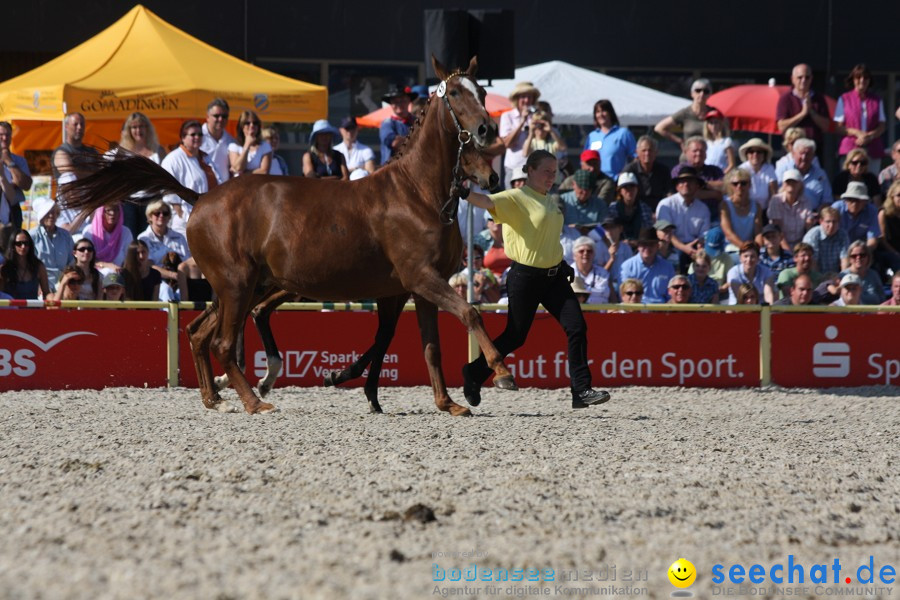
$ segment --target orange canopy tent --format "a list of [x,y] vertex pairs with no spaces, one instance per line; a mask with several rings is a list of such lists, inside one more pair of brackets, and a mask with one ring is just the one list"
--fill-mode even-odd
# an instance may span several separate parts
[[[497,117],[504,112],[512,109],[512,105],[508,99],[497,94],[487,93],[485,99],[485,106],[491,117]],[[392,110],[390,106],[385,106],[364,116],[357,118],[357,124],[362,127],[367,127],[378,128],[385,119],[389,118],[392,114]]]
[[253,109],[265,122],[310,122],[327,116],[327,89],[270,72],[235,58],[187,34],[164,21],[141,5],[137,5],[122,18],[89,40],[42,66],[0,84],[0,120],[12,121],[14,126],[13,151],[21,154],[27,150],[51,150],[61,143],[62,121],[68,112],[81,112],[86,118],[85,143],[105,150],[109,141],[119,140],[122,124],[127,116],[138,110],[150,117],[164,146],[177,143],[180,123],[187,118],[204,118],[207,104],[215,97],[226,98],[233,113]]

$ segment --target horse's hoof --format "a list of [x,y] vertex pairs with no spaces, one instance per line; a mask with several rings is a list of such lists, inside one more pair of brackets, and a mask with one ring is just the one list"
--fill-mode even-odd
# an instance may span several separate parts
[[518,391],[518,388],[512,375],[508,375],[506,376],[496,377],[493,381],[493,386],[499,389],[511,391]]
[[265,384],[263,379],[258,384],[258,391],[261,398],[266,397],[272,388],[272,384]]
[[459,416],[470,417],[474,414],[467,408],[459,405],[453,404],[449,409],[450,414],[453,416]]
[[369,407],[371,415],[372,414],[383,414],[383,411],[379,403],[376,402],[374,403],[369,402]]
[[239,408],[225,401],[221,401],[214,407],[218,412],[227,414],[228,413],[235,413],[239,412]]
[[279,409],[275,406],[271,404],[267,403],[260,403],[253,411],[247,411],[252,413],[250,414],[267,414],[272,413],[279,412]]
[[323,385],[326,387],[336,386],[337,385],[335,372],[331,371],[326,373],[323,379]]

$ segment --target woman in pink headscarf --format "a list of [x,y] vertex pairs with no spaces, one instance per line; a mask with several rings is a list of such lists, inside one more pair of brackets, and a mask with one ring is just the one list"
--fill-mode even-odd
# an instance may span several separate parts
[[122,207],[120,202],[114,202],[100,207],[93,213],[91,222],[84,230],[83,237],[93,242],[95,248],[96,268],[103,271],[113,271],[118,272],[124,264],[127,249],[133,238],[131,231],[123,225]]

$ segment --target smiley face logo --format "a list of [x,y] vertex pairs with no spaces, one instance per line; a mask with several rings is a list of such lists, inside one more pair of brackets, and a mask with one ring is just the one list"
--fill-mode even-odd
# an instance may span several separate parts
[[675,587],[682,588],[686,588],[692,585],[696,579],[697,571],[693,564],[684,558],[680,558],[669,567],[667,574],[670,581]]

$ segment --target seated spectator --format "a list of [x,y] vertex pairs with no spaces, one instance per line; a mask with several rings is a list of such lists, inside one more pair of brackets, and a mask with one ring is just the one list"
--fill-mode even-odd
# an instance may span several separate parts
[[728,243],[725,251],[735,252],[748,241],[754,241],[760,233],[762,227],[761,210],[756,202],[752,201],[750,197],[750,174],[742,169],[737,169],[727,176],[728,180],[729,196],[725,197],[720,210],[720,217],[721,227]]
[[848,250],[849,267],[840,273],[842,277],[849,273],[857,275],[860,279],[862,290],[860,304],[871,305],[881,304],[884,300],[884,289],[881,278],[871,266],[872,262],[872,254],[870,248],[863,242],[858,240],[851,243]]
[[824,275],[815,270],[814,250],[812,246],[803,242],[800,242],[794,246],[793,253],[793,257],[795,265],[784,269],[778,274],[776,284],[782,295],[786,295],[789,289],[798,276],[804,275],[809,277],[812,283],[813,287],[818,286],[824,279]]
[[78,300],[97,300],[101,298],[102,290],[101,285],[102,279],[102,275],[96,267],[96,256],[95,247],[92,241],[86,238],[81,238],[75,245],[74,252],[75,264],[79,269],[82,275],[83,284],[78,294]]
[[808,231],[802,240],[813,248],[817,267],[821,273],[837,273],[848,266],[847,253],[850,242],[847,233],[840,228],[840,217],[837,210],[829,206],[825,206],[820,211],[819,224]]
[[56,284],[56,291],[50,294],[47,299],[51,301],[78,300],[79,293],[85,281],[80,269],[74,264],[70,264],[63,269]]
[[891,285],[890,289],[891,291],[889,299],[882,303],[882,306],[900,306],[900,272],[895,272],[891,280]]
[[304,176],[325,179],[338,179],[349,180],[349,172],[343,154],[337,150],[332,148],[339,136],[338,132],[328,121],[323,119],[315,122],[309,138],[310,149],[303,156],[302,160]]
[[758,289],[753,285],[749,283],[743,283],[738,288],[736,295],[736,304],[743,305],[760,305],[760,297]]
[[602,172],[613,181],[627,163],[634,158],[636,150],[636,143],[632,133],[626,128],[620,127],[618,117],[610,100],[602,99],[595,103],[593,112],[596,129],[589,133],[585,141],[584,150],[595,150],[599,152]]
[[180,293],[180,287],[181,283],[179,269],[182,261],[177,252],[169,251],[162,260],[159,266],[154,265],[153,269],[160,273],[161,277],[159,292],[159,300],[165,302],[177,302],[182,300]]
[[726,175],[735,167],[735,158],[734,143],[731,137],[731,130],[725,117],[718,109],[713,109],[707,112],[704,124],[703,136],[707,143],[707,156],[704,164],[718,166]]
[[784,174],[784,179],[779,193],[774,195],[770,200],[767,212],[769,220],[772,224],[779,226],[783,235],[782,247],[788,250],[803,239],[804,233],[816,223],[816,215],[803,193],[802,175],[795,169],[791,169]]
[[0,290],[16,299],[25,299],[38,300],[39,294],[43,298],[48,298],[50,291],[46,268],[36,254],[33,240],[30,234],[23,229],[19,229],[15,234],[10,237],[5,251],[3,263],[0,267]]
[[[150,253],[148,245],[140,239],[132,242],[127,250],[123,271],[127,273],[132,285],[132,299],[139,301],[157,301],[159,297],[159,290],[161,282],[161,274],[150,259]],[[177,277],[177,273],[172,275]]]
[[590,237],[582,236],[575,240],[573,247],[574,260],[570,265],[575,271],[575,276],[581,278],[590,296],[587,303],[596,304],[604,304],[610,302],[611,290],[609,272],[603,267],[595,264],[596,244]]
[[878,240],[881,235],[878,219],[878,210],[870,201],[865,185],[860,182],[852,181],[841,195],[841,199],[832,205],[838,212],[841,223],[841,229],[846,232],[851,242],[856,241],[862,241],[873,251],[878,245]]
[[668,221],[677,227],[672,242],[681,254],[681,263],[683,270],[692,261],[695,254],[703,245],[702,239],[710,225],[710,213],[706,204],[696,201],[703,181],[692,166],[680,166],[674,178],[677,192],[659,202],[655,219]]
[[750,196],[760,207],[762,211],[766,211],[771,197],[776,193],[778,185],[775,169],[770,163],[773,153],[772,147],[759,138],[753,138],[739,148],[741,162],[740,168],[750,173],[751,183]]
[[191,257],[181,262],[177,267],[179,296],[181,301],[202,302],[208,302],[212,300],[213,296],[212,288],[200,270],[193,257]]
[[169,228],[168,224],[172,216],[172,211],[168,204],[161,200],[156,200],[147,205],[145,211],[148,227],[138,236],[138,240],[144,241],[150,251],[150,259],[155,264],[159,264],[167,252],[175,250],[183,260],[191,256],[186,238],[181,234]]
[[637,279],[630,278],[623,281],[620,286],[620,291],[621,303],[626,304],[642,304],[643,294],[643,285],[641,281]]
[[95,249],[95,265],[97,269],[108,271],[117,271],[122,267],[127,249],[133,238],[130,230],[124,227],[121,202],[113,202],[100,207],[95,210],[90,221],[82,232],[83,238],[92,241]]
[[587,304],[591,293],[585,288],[584,281],[576,275],[571,285],[573,291],[580,304]]
[[883,196],[887,198],[889,189],[892,185],[900,180],[900,139],[892,145],[891,156],[894,161],[879,173],[878,180]]
[[569,227],[577,229],[581,235],[586,235],[598,225],[606,215],[608,210],[607,204],[593,193],[597,177],[595,173],[587,170],[578,170],[574,175],[574,187],[572,191],[561,194],[560,198],[564,205],[564,224]]
[[237,126],[236,143],[229,143],[228,150],[231,173],[235,176],[246,174],[268,174],[272,163],[273,150],[270,144],[262,138],[261,133],[262,126],[259,118],[254,111],[245,110],[240,115]]
[[[484,265],[492,271],[497,278],[500,278],[507,268],[512,265],[512,260],[506,255],[502,231],[502,225],[495,222],[493,218],[489,217],[487,221],[487,228],[489,244],[484,259]],[[484,239],[480,235],[479,240]]]
[[751,284],[767,304],[773,304],[776,298],[773,277],[768,268],[759,264],[759,247],[753,242],[746,242],[740,249],[740,264],[736,265],[728,272],[727,279],[730,290],[728,303],[733,305],[741,303],[738,299],[738,289],[743,284]]
[[661,219],[656,221],[653,227],[656,231],[659,242],[659,247],[658,256],[670,262],[677,273],[682,270],[681,261],[681,256],[675,247],[673,241],[676,227],[665,219]]
[[718,220],[719,216],[719,205],[723,197],[724,181],[724,172],[717,166],[705,164],[707,152],[707,145],[706,140],[699,136],[686,139],[685,162],[681,163],[672,169],[671,176],[674,184],[677,184],[677,176],[685,166],[694,168],[700,184],[695,196],[706,204],[712,218]]
[[261,133],[262,139],[268,143],[272,149],[272,159],[269,171],[269,175],[290,175],[287,162],[282,156],[277,153],[278,148],[280,144],[280,136],[276,128],[272,127],[264,127]]
[[832,306],[856,306],[861,304],[862,287],[860,277],[855,274],[849,273],[841,277],[839,291],[839,298],[830,304]]
[[655,211],[660,200],[669,195],[671,185],[670,170],[656,160],[658,153],[658,144],[652,136],[644,135],[637,140],[637,158],[625,166],[620,175],[619,184],[621,186],[621,175],[627,173],[633,174],[638,185],[637,194],[637,200],[648,205],[651,211]]
[[[567,146],[557,130],[552,126],[552,113],[542,110],[537,110],[532,116],[530,126],[523,146],[522,153],[526,158],[533,150],[544,150],[554,155],[559,162],[567,158]],[[557,171],[556,185],[562,182],[562,171]]]
[[32,208],[32,215],[39,225],[30,231],[37,257],[44,265],[47,275],[50,291],[56,291],[55,285],[59,278],[63,269],[68,265],[74,263],[74,241],[70,232],[56,225],[60,212],[60,208],[54,200],[47,198],[36,199]]
[[596,243],[597,255],[595,259],[609,274],[614,284],[618,282],[618,274],[624,261],[632,257],[634,253],[630,245],[623,240],[621,236],[623,229],[622,224],[619,218],[609,213],[596,231],[604,236]]
[[[594,150],[584,150],[580,156],[580,169],[590,171],[596,174],[597,178],[595,190],[594,194],[610,203],[615,196],[615,182],[604,174],[600,168],[600,153]],[[574,172],[563,179],[557,188],[559,193],[570,191],[574,189]]]
[[843,194],[848,190],[851,183],[861,184],[866,192],[867,198],[880,207],[884,198],[877,176],[869,170],[869,158],[864,149],[856,148],[848,152],[843,164],[843,170],[836,175],[832,183],[832,190],[835,199],[844,198]]
[[776,279],[783,270],[794,266],[793,254],[789,251],[783,248],[783,237],[779,226],[770,222],[762,230],[760,237],[762,239],[763,245],[760,256],[760,262],[771,270]]
[[[727,281],[727,274],[734,265],[734,261],[728,253],[724,252],[725,242],[724,234],[719,226],[710,227],[705,237],[704,250],[710,258],[710,270],[709,277],[713,279],[719,286],[719,297],[722,298],[729,293],[729,285]],[[691,264],[687,274],[693,273],[694,265]]]
[[[617,191],[617,200],[610,205],[608,214],[621,221],[624,239],[635,249],[637,237],[641,229],[652,227],[656,219],[649,205],[638,199],[639,187],[637,177],[631,172],[626,171],[619,175]],[[668,181],[668,173],[665,177]]]
[[619,280],[622,281],[631,278],[641,281],[644,292],[644,302],[650,304],[663,303],[667,300],[666,293],[668,281],[675,274],[674,269],[669,262],[658,256],[659,242],[655,231],[649,228],[642,231],[638,239],[638,254],[627,260],[623,263]]
[[[473,248],[473,265],[474,271],[473,284],[478,290],[481,301],[489,303],[495,303],[500,299],[501,293],[500,287],[498,283],[498,279],[491,270],[484,265],[485,254],[482,248],[476,244]],[[464,255],[462,261],[463,268],[460,272],[466,277],[468,277],[469,269],[467,249],[464,249]]]
[[687,277],[691,285],[691,302],[699,304],[719,304],[719,285],[713,278],[709,276],[712,265],[709,254],[704,250],[702,250],[697,253],[692,264],[692,273]]
[[[704,121],[708,113],[715,108],[708,105],[707,101],[712,93],[711,84],[708,79],[702,78],[694,81],[691,86],[691,95],[692,101],[690,105],[657,123],[654,130],[657,134],[674,142],[684,151],[686,151],[686,140],[693,136],[702,136]],[[676,131],[682,131],[682,138],[676,135]]]
[[[459,296],[468,302],[468,278],[466,274],[459,272],[450,277],[449,282],[450,285]],[[473,303],[480,303],[481,299],[477,289],[473,289]]]
[[[818,210],[820,206],[830,205],[833,200],[831,185],[825,172],[814,163],[816,148],[816,142],[807,138],[800,138],[794,142],[792,148],[793,168],[798,171],[804,186],[804,193],[812,210]],[[787,169],[780,174],[781,181],[784,181]]]
[[882,271],[890,269],[895,273],[900,272],[900,179],[892,184],[887,191],[884,204],[878,215],[878,224],[881,235],[876,252],[876,261]]
[[103,276],[103,300],[124,302],[131,299],[127,297],[123,275],[115,272],[110,272]]
[[[783,174],[788,170],[796,168],[792,154],[793,145],[796,140],[806,137],[804,128],[790,127],[783,133],[783,148],[786,153],[775,162],[775,168],[777,181],[782,181]],[[817,167],[821,167],[817,157],[812,160]]]
[[777,306],[796,306],[813,305],[813,300],[814,284],[809,275],[804,274],[796,277],[788,287],[785,296],[774,303]]
[[346,163],[347,170],[351,176],[356,171],[361,169],[370,174],[375,173],[375,155],[373,150],[367,146],[357,141],[358,133],[358,127],[355,117],[347,117],[341,122],[339,130],[343,141],[333,148],[344,156]]
[[673,304],[686,304],[691,303],[691,284],[687,276],[683,275],[675,275],[669,280],[668,287],[668,292],[669,298],[668,303]]

